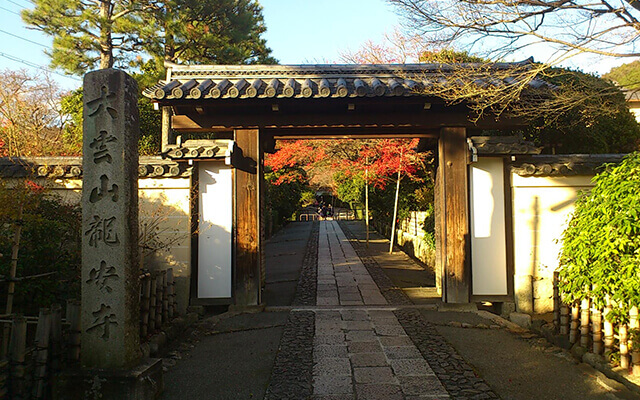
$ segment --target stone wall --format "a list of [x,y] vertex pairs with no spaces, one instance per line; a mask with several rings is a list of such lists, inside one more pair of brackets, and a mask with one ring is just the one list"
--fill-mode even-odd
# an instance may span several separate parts
[[561,247],[561,237],[573,208],[579,191],[588,190],[592,187],[591,176],[572,176],[542,177],[530,176],[524,177],[512,173],[512,190],[515,270],[514,275],[514,286],[516,305],[519,312],[540,314],[553,311],[553,273],[558,267],[558,257]]
[[[424,238],[425,233],[422,227],[427,214],[426,212],[412,211],[409,217],[399,222],[396,232],[396,244],[401,247],[404,252],[426,264],[431,270],[435,269],[435,250]],[[379,221],[373,221],[374,228],[384,236],[389,238],[391,233],[391,226],[383,224]]]

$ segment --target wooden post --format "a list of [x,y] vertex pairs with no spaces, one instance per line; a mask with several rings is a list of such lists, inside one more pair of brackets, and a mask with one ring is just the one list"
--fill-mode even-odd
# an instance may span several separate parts
[[566,304],[562,304],[560,307],[560,324],[559,333],[562,335],[567,335],[569,332],[569,308]]
[[164,153],[168,151],[170,147],[170,145],[175,144],[172,137],[171,132],[171,120],[172,108],[168,106],[162,106],[162,115],[161,142],[161,152]]
[[[631,351],[631,361],[632,369],[631,373],[636,376],[640,376],[640,350],[638,349],[640,345],[637,341],[639,336],[635,336],[633,342],[630,342],[629,347]],[[629,317],[629,328],[635,332],[635,335],[638,335],[638,329],[640,329],[640,325],[638,307],[634,306],[630,308]]]
[[261,303],[261,273],[262,269],[260,252],[262,248],[261,233],[260,203],[262,180],[263,160],[259,130],[255,129],[243,129],[234,131],[236,145],[232,159],[234,168],[235,182],[234,187],[235,195],[234,220],[235,234],[234,238],[235,264],[234,301],[236,305],[244,306],[257,305]]
[[560,325],[560,313],[561,303],[560,299],[558,283],[559,279],[559,272],[554,270],[553,275],[553,322],[556,333],[559,329]]
[[612,323],[607,317],[611,310],[610,300],[608,298],[607,303],[603,311],[604,323],[604,352],[606,356],[611,353],[613,349],[614,345],[614,331]]
[[162,279],[162,274],[159,270],[155,277],[156,283],[156,307],[155,326],[156,330],[160,330],[162,326],[163,321],[162,316],[163,296]]
[[62,328],[62,312],[60,304],[53,304],[51,308],[52,313],[51,318],[51,367],[52,373],[56,373],[61,370],[62,362],[63,341]]
[[163,269],[162,274],[162,294],[163,298],[162,307],[162,319],[164,323],[167,323],[169,319],[169,299],[167,281],[167,271]]
[[593,308],[592,313],[591,312],[592,331],[593,349],[593,353],[598,355],[602,354],[603,349],[602,334],[602,312],[598,309]]
[[581,334],[580,339],[580,343],[581,347],[586,348],[589,346],[589,334],[590,312],[590,299],[583,299],[581,303],[580,333]]
[[579,319],[580,310],[578,305],[574,304],[571,308],[571,322],[569,336],[569,340],[572,345],[577,342],[578,335]]
[[168,317],[170,320],[173,319],[175,311],[175,283],[173,275],[173,272],[172,268],[167,268],[167,281],[169,298]]
[[156,287],[157,283],[156,274],[152,273],[150,280],[150,305],[149,309],[148,334],[155,330],[156,326],[156,314],[157,300]]
[[[18,210],[14,229],[14,233],[10,266],[9,278],[14,279],[16,276],[17,270],[18,254],[20,246],[21,233],[22,229],[22,222],[24,205],[21,200],[18,206]],[[10,280],[8,285],[7,294],[7,299],[5,311],[5,314],[9,315],[13,312],[12,308],[15,289],[15,281]],[[4,324],[3,334],[2,351],[1,355],[4,356],[7,354],[7,348],[10,334],[9,331],[10,325],[7,323]]]
[[619,339],[620,361],[620,367],[624,369],[628,369],[630,362],[629,358],[628,335],[627,324],[623,323],[619,325]]
[[26,397],[25,372],[26,348],[27,324],[26,319],[21,315],[17,315],[13,317],[8,357],[9,355],[11,375],[10,382],[10,391],[13,399],[21,399]]
[[441,201],[443,202],[439,212],[444,215],[441,228],[442,234],[444,287],[445,301],[451,303],[468,303],[470,299],[470,254],[468,196],[468,181],[466,129],[462,127],[446,127],[441,129],[439,143],[439,168],[442,174]]
[[140,333],[142,338],[146,337],[148,335],[149,327],[150,306],[151,286],[151,277],[149,273],[146,273],[143,277],[142,281],[141,310],[141,329]]
[[68,362],[72,364],[80,360],[81,332],[81,305],[80,301],[74,300],[70,300],[67,302],[66,319],[69,324],[68,346],[67,357]]
[[46,308],[40,309],[40,313],[36,330],[35,347],[35,356],[34,385],[32,392],[35,399],[40,399],[44,398],[47,386],[47,362],[49,358],[49,341],[51,333],[51,311]]

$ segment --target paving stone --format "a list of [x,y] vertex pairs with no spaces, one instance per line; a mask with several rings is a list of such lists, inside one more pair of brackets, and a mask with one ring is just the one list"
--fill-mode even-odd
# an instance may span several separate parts
[[348,321],[368,321],[369,317],[366,311],[360,310],[344,310],[340,311],[343,320]]
[[353,367],[366,367],[387,366],[387,362],[384,353],[380,352],[381,353],[355,353],[350,355],[351,363]]
[[364,305],[363,301],[342,301],[341,299],[340,304],[340,305],[347,306],[353,306]]
[[386,383],[397,384],[397,380],[396,380],[390,367],[357,367],[353,369],[354,380],[356,384],[369,383]]
[[347,347],[343,345],[318,345],[314,346],[313,353],[314,361],[318,361],[323,358],[333,358],[338,357],[347,358],[348,356]]
[[354,400],[354,395],[352,394],[343,394],[341,395],[315,395],[311,398],[314,400]]
[[360,342],[366,342],[373,341],[377,338],[372,330],[364,330],[360,331],[347,331],[346,336],[347,341]]
[[405,336],[406,334],[402,326],[390,325],[375,325],[374,328],[375,332],[379,335],[386,336]]
[[315,364],[313,368],[313,376],[326,375],[351,376],[351,365],[349,359],[345,357],[340,358],[336,357],[337,358],[322,358],[318,360]]
[[414,346],[392,346],[388,347],[384,347],[383,350],[388,359],[422,359],[422,356],[418,349]]
[[369,310],[368,313],[370,317],[373,321],[377,321],[379,319],[383,318],[392,319],[397,321],[397,319],[393,311],[389,310]]
[[345,337],[344,333],[336,333],[334,334],[318,335],[316,334],[314,338],[314,345],[344,345],[345,341]]
[[394,372],[397,376],[417,376],[436,375],[424,359],[420,358],[421,359],[400,359],[390,360],[391,366]]
[[348,353],[373,353],[375,352],[382,353],[382,348],[377,341],[373,341],[369,342],[349,342],[348,347]]
[[403,400],[402,391],[398,385],[386,384],[359,384],[355,386],[358,399],[375,400]]
[[407,395],[446,395],[448,394],[436,376],[399,376],[398,379],[403,392]]
[[337,295],[335,298],[333,297],[328,298],[324,297],[318,297],[316,301],[317,305],[321,306],[328,305],[339,305],[339,301],[337,297]]
[[316,321],[327,320],[333,320],[340,319],[341,315],[340,311],[328,310],[317,310],[319,311],[315,311],[316,319]]
[[349,394],[353,393],[352,380],[350,376],[330,376],[314,376],[313,381],[313,393],[316,395],[343,394]]
[[371,319],[373,324],[376,326],[395,326],[400,327],[401,325],[397,319],[396,317],[372,317]]
[[413,346],[414,344],[408,336],[380,336],[378,339],[380,343],[383,347],[398,346]]
[[368,330],[372,330],[372,326],[370,322],[368,321],[342,321],[342,327],[344,330],[351,331]]
[[359,286],[355,286],[343,285],[344,286],[339,286],[339,287],[338,291],[340,295],[345,294],[356,294],[360,295],[360,291],[358,287]]

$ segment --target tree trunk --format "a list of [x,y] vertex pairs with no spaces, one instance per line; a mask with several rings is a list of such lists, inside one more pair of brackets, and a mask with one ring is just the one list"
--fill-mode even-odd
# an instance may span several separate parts
[[398,173],[396,189],[394,206],[394,210],[392,224],[391,240],[390,243],[389,253],[392,253],[394,244],[396,229],[396,224],[397,214],[399,195],[400,182],[401,174],[399,169]]
[[112,68],[114,63],[113,54],[113,46],[111,21],[111,17],[113,5],[111,0],[100,0],[100,14],[102,21],[100,24],[100,69],[105,69]]
[[366,236],[366,243],[367,249],[369,246],[369,203],[368,186],[368,156],[366,159],[365,180],[365,214]]

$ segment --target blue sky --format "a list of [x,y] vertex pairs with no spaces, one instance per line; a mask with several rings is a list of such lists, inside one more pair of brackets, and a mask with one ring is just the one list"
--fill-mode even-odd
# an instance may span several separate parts
[[[400,25],[401,21],[392,8],[385,0],[259,0],[263,7],[263,13],[267,27],[265,38],[275,57],[285,64],[316,63],[329,63],[340,62],[340,53],[349,50],[356,50],[367,41],[380,42],[385,34],[390,32]],[[19,15],[21,8],[30,7],[30,0],[0,0],[0,70],[25,68],[34,71],[38,71],[34,66],[48,66],[49,60],[43,51],[51,44],[51,38],[36,31],[26,28]],[[588,71],[603,73],[623,61],[610,60],[595,62],[585,60],[576,62],[572,66]],[[52,75],[64,89],[72,89],[80,85],[80,78]],[[543,61],[540,56],[536,56],[536,60]],[[521,59],[529,56],[524,54]]]

